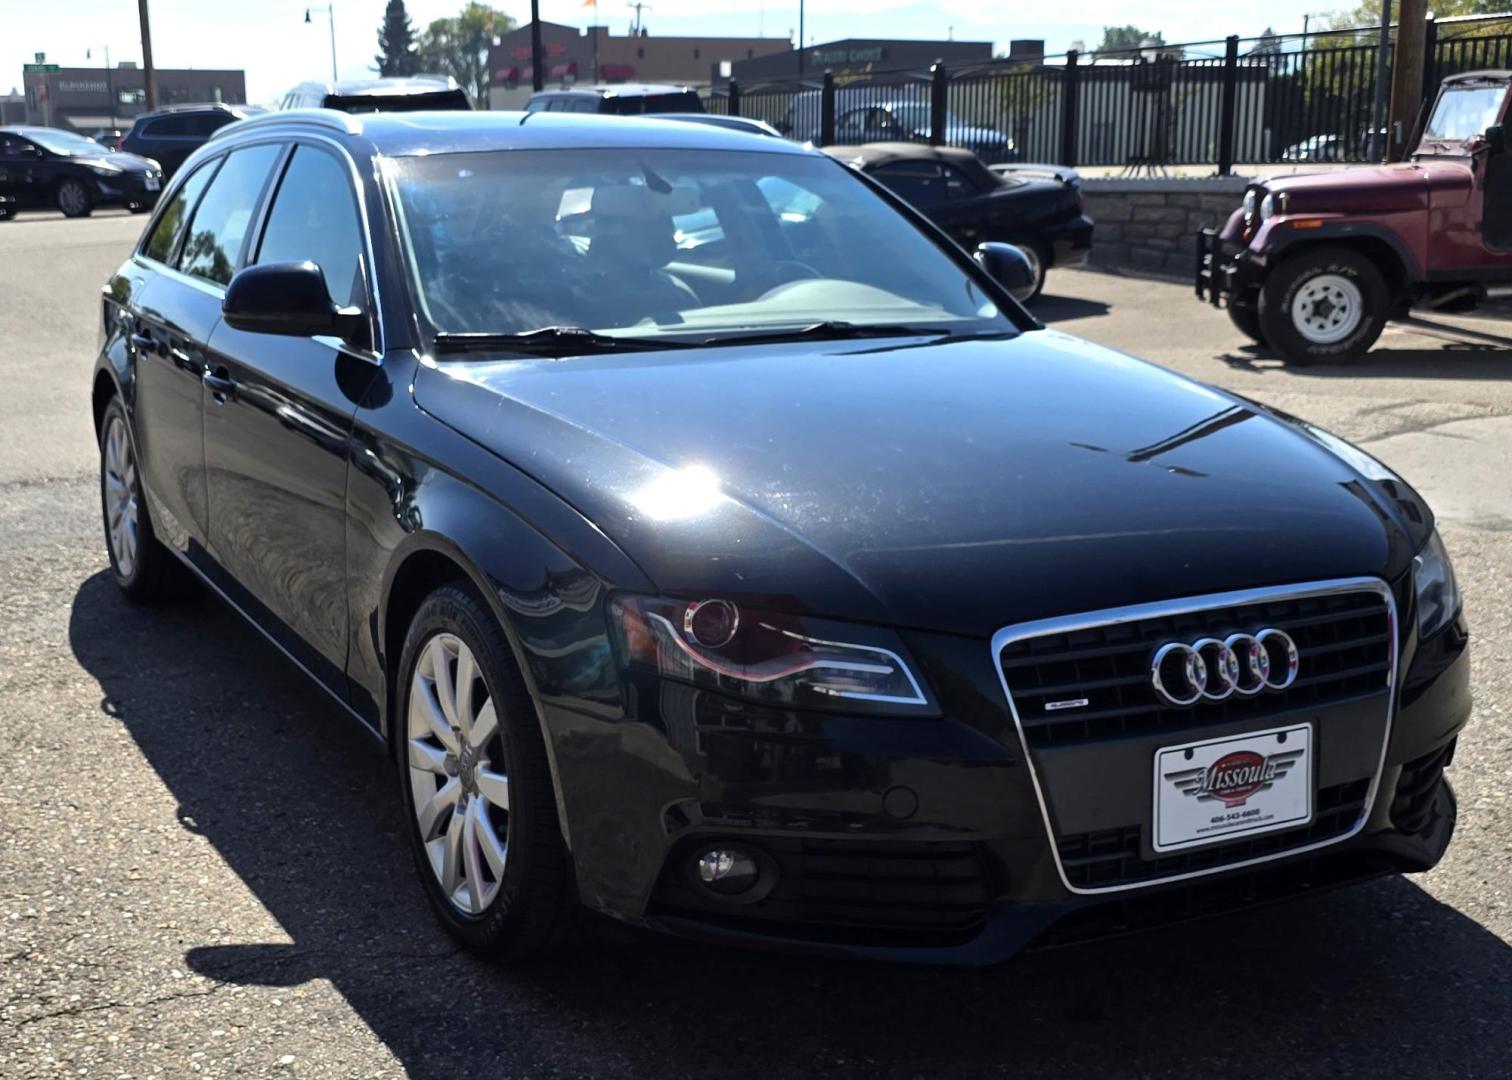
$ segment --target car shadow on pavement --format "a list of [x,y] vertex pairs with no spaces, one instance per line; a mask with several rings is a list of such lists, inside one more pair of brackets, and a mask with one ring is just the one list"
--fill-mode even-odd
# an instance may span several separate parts
[[1264,345],[1247,345],[1216,357],[1233,369],[1260,373],[1269,370],[1307,378],[1331,379],[1387,378],[1410,379],[1459,380],[1512,379],[1512,341],[1506,346],[1458,341],[1427,349],[1376,348],[1357,360],[1347,364],[1284,365],[1277,354]]
[[1073,950],[1038,954],[986,971],[906,968],[743,952],[658,938],[591,920],[564,956],[533,969],[504,972],[461,955],[428,915],[403,838],[394,777],[371,738],[215,599],[198,590],[161,609],[130,606],[103,571],[82,582],[74,598],[68,634],[74,655],[100,684],[103,710],[123,727],[177,801],[180,825],[204,837],[288,935],[289,943],[221,945],[187,927],[186,964],[215,983],[235,987],[285,987],[326,979],[413,1077],[556,1075],[753,1078],[786,1075],[887,1077],[1191,1075],[1241,1064],[1246,1075],[1506,1075],[1505,1033],[1512,1028],[1512,947],[1406,879],[1391,879],[1301,903]]
[[1077,297],[1044,293],[1029,305],[1029,312],[1044,323],[1053,323],[1105,316],[1110,314],[1111,308],[1107,303]]

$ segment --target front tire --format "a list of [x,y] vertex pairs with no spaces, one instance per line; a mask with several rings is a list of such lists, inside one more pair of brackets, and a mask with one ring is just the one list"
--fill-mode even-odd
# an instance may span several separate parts
[[1230,319],[1235,328],[1258,345],[1264,346],[1268,345],[1261,327],[1257,308],[1252,304],[1247,304],[1231,301],[1226,309]]
[[518,964],[550,950],[562,941],[575,909],[544,741],[533,704],[499,623],[469,589],[446,585],[426,598],[410,626],[400,660],[395,727],[403,811],[418,874],[431,907],[447,931],[466,948],[492,961]]
[[1282,263],[1262,286],[1258,310],[1259,326],[1268,342],[1288,364],[1305,365],[1327,362],[1347,363],[1365,354],[1380,336],[1392,307],[1390,291],[1380,270],[1364,256],[1345,248],[1325,247],[1302,253]]
[[77,179],[65,179],[56,188],[56,201],[59,209],[67,218],[88,217],[93,211],[93,198],[85,185]]
[[143,494],[135,444],[123,406],[118,397],[112,399],[105,410],[100,427],[100,481],[102,516],[107,550],[113,579],[127,598],[138,603],[150,603],[163,598],[167,591],[172,554],[157,541]]

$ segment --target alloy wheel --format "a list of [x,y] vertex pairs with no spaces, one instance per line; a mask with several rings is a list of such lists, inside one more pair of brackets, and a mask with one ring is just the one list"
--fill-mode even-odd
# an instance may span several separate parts
[[76,181],[68,181],[59,188],[58,193],[59,208],[68,216],[76,216],[85,212],[88,208],[88,195],[83,186]]
[[1312,344],[1332,344],[1349,338],[1359,327],[1364,317],[1364,305],[1361,290],[1351,278],[1335,274],[1322,274],[1308,280],[1298,289],[1291,306],[1292,321],[1300,335]]
[[495,705],[472,650],[455,634],[441,632],[430,638],[420,650],[411,678],[406,733],[406,749],[413,808],[429,865],[450,904],[465,915],[481,915],[494,900],[502,883],[507,854],[509,826],[509,785]]
[[118,416],[112,416],[108,424],[104,436],[103,480],[108,542],[118,572],[122,578],[130,579],[137,564],[139,545],[139,500],[137,474],[131,443],[123,420]]

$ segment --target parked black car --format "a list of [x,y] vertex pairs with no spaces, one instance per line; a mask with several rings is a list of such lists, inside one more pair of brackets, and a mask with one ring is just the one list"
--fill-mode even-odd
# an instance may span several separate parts
[[[514,960],[556,942],[578,904],[668,932],[779,948],[958,963],[996,961],[1032,941],[1062,942],[1435,864],[1451,838],[1456,806],[1442,773],[1469,713],[1467,634],[1449,560],[1415,491],[1360,451],[1301,421],[1038,325],[1003,289],[1026,269],[1006,246],[984,245],[976,261],[888,191],[828,157],[788,142],[686,124],[595,117],[474,113],[353,116],[311,112],[260,117],[227,129],[187,163],[138,247],[107,284],[93,396],[109,567],[128,598],[157,599],[169,570],[188,566],[297,662],[394,755],[406,827],[426,895],[446,928],[473,950]],[[716,220],[691,244],[681,225],[700,214]]]
[[204,144],[217,130],[240,119],[266,111],[262,107],[216,103],[171,106],[139,115],[122,143],[123,150],[157,160],[170,178],[190,154]]
[[451,110],[471,110],[472,105],[465,91],[449,76],[418,75],[405,77],[391,76],[335,82],[314,81],[303,83],[289,91],[279,104],[282,109],[310,108],[327,108],[350,113]]
[[907,142],[827,147],[826,152],[864,171],[912,204],[969,251],[983,241],[1009,242],[1023,249],[1034,270],[1034,285],[1017,297],[1024,302],[1039,296],[1051,267],[1084,264],[1091,250],[1094,223],[1084,212],[1079,177],[1073,169],[1048,165],[986,165],[969,150]]
[[653,84],[606,84],[535,92],[525,104],[525,112],[549,111],[554,112],[596,113],[619,115],[639,115],[657,113],[705,113],[705,108],[697,92],[689,87]]
[[81,135],[54,127],[0,126],[0,219],[12,216],[16,210],[30,208],[57,208],[70,217],[88,216],[94,208],[116,206],[143,213],[155,205],[164,180],[163,171],[155,161],[131,153],[115,152]]

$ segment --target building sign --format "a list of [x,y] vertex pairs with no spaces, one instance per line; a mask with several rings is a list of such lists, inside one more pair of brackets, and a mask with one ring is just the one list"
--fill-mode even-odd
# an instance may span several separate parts
[[838,65],[879,62],[884,59],[885,49],[880,46],[859,48],[816,49],[811,52],[812,62],[816,65]]
[[107,93],[109,88],[104,79],[64,79],[57,81],[57,91],[64,93]]

